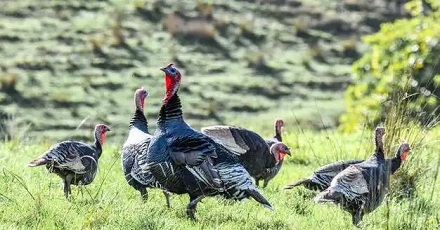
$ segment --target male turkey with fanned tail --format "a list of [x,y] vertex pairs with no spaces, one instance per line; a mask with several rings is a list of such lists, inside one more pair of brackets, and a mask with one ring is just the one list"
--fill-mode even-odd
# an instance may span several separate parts
[[231,152],[238,156],[241,163],[255,180],[258,187],[259,183],[259,180],[263,179],[264,183],[263,187],[265,188],[270,180],[278,173],[283,160],[286,155],[291,155],[290,150],[284,143],[273,140],[272,139],[269,147],[268,141],[263,139],[260,135],[250,130],[244,128],[233,126],[209,126],[201,129],[202,133],[208,136],[218,143],[224,146]]
[[168,191],[179,194],[189,194],[190,201],[187,207],[187,213],[189,217],[195,220],[194,214],[198,202],[207,196],[221,195],[227,198],[238,200],[251,197],[268,208],[272,208],[268,201],[259,193],[246,170],[228,150],[205,135],[195,130],[186,124],[183,118],[180,100],[177,93],[181,82],[181,73],[171,64],[166,67],[161,69],[165,74],[165,85],[166,95],[165,95],[157,124],[157,128],[151,141],[147,156],[147,161],[139,163],[144,170],[150,170],[161,185],[165,187]]
[[49,172],[54,173],[61,177],[64,183],[64,193],[66,198],[70,199],[71,189],[71,184],[78,185],[87,185],[93,182],[98,168],[98,160],[100,157],[102,152],[102,148],[107,132],[111,130],[105,125],[99,124],[95,126],[94,135],[94,144],[90,145],[82,142],[72,141],[64,141],[53,146],[41,156],[28,164],[29,167],[33,167],[45,165]]
[[[148,93],[143,87],[136,90],[134,97],[135,112],[130,122],[128,136],[121,150],[121,159],[123,172],[129,185],[140,192],[141,196],[146,201],[148,197],[147,188],[161,188],[160,185],[151,173],[147,170],[142,170],[139,166],[138,161],[146,157],[147,150],[152,136],[149,132],[147,119],[144,114],[144,109],[145,99],[148,95]],[[165,191],[163,191],[166,201],[167,206],[170,207],[169,194]]]
[[362,219],[364,214],[370,213],[380,205],[388,191],[390,177],[400,166],[402,161],[404,161],[410,150],[409,144],[405,142],[400,147],[395,157],[391,159],[385,159],[383,145],[383,136],[385,132],[384,128],[380,127],[375,129],[376,142],[378,147],[373,155],[368,159],[361,163],[351,165],[334,177],[329,188],[320,193],[314,198],[315,202],[331,202],[342,205],[340,206],[352,215],[352,223],[357,226]]

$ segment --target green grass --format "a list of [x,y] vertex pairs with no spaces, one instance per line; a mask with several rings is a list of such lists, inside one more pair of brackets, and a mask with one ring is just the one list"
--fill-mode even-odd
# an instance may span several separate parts
[[[47,173],[46,168],[27,168],[26,163],[43,152],[50,146],[50,142],[38,143],[22,143],[15,141],[3,143],[0,147],[0,229],[182,229],[356,229],[351,224],[351,216],[332,204],[314,204],[312,200],[315,193],[302,188],[286,191],[281,188],[294,180],[308,175],[320,165],[340,159],[367,158],[373,150],[371,131],[366,131],[350,135],[343,135],[328,131],[317,133],[295,129],[299,131],[285,135],[287,142],[293,149],[293,156],[288,158],[280,173],[267,188],[261,190],[276,210],[272,212],[251,200],[235,203],[231,203],[219,198],[206,198],[199,204],[197,215],[200,222],[194,223],[186,217],[185,208],[189,198],[185,195],[171,195],[171,209],[166,208],[164,197],[159,190],[149,190],[149,198],[146,203],[142,202],[138,193],[127,184],[120,168],[119,143],[109,136],[105,145],[97,177],[92,184],[81,189],[73,187],[72,201],[68,202],[63,195],[61,181],[56,175]],[[440,227],[440,184],[435,179],[438,175],[439,160],[437,140],[440,135],[440,130],[434,130],[429,132],[420,147],[414,148],[404,167],[408,169],[422,167],[426,170],[416,183],[416,195],[411,198],[400,198],[388,196],[385,202],[374,212],[365,216],[361,226],[365,229],[434,229]],[[389,156],[394,154],[397,143],[393,143]]]

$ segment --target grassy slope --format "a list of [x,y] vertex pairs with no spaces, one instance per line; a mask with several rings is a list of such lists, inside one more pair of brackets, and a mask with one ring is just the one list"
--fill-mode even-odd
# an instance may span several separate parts
[[[64,199],[60,179],[53,174],[49,175],[44,168],[26,168],[24,164],[48,148],[48,144],[30,145],[13,142],[6,143],[0,146],[0,229],[138,229],[142,228],[149,229],[355,229],[351,224],[351,217],[332,204],[320,205],[314,204],[311,200],[315,194],[302,188],[286,191],[281,189],[283,185],[309,174],[320,165],[338,159],[366,158],[372,150],[371,138],[365,134],[347,135],[342,136],[330,133],[311,133],[307,132],[300,135],[287,135],[288,144],[294,148],[294,154],[283,167],[281,172],[262,193],[267,197],[276,210],[271,212],[251,200],[247,200],[241,203],[233,204],[217,198],[207,198],[198,206],[199,223],[193,223],[186,218],[185,209],[188,200],[187,196],[172,195],[172,208],[167,210],[162,192],[155,190],[151,191],[148,203],[143,203],[140,199],[139,194],[126,184],[120,168],[118,147],[106,145],[104,154],[100,160],[100,169],[94,183],[82,190],[73,188],[73,201],[69,203]],[[414,149],[404,168],[409,169],[421,166],[428,169],[417,186],[417,196],[412,199],[391,199],[388,206],[385,203],[373,213],[366,216],[362,226],[366,229],[386,229],[387,223],[391,229],[434,229],[440,227],[440,213],[438,208],[440,204],[440,183],[433,183],[439,156],[437,147],[430,144],[418,149]],[[432,143],[435,134],[431,134],[426,143]],[[388,211],[390,216],[388,223],[386,215]]]
[[[132,95],[137,86],[145,86],[150,92],[150,97],[147,101],[147,110],[150,117],[155,117],[163,94],[162,75],[158,69],[171,61],[177,62],[183,68],[184,78],[181,92],[188,121],[196,127],[218,123],[239,124],[259,130],[269,130],[275,117],[280,116],[289,121],[285,124],[292,127],[294,116],[306,127],[321,127],[320,113],[325,124],[333,127],[343,108],[342,93],[349,80],[350,64],[357,56],[357,45],[360,35],[372,32],[378,28],[378,24],[396,16],[388,6],[379,0],[372,4],[359,1],[263,1],[259,4],[243,0],[230,0],[215,1],[213,8],[213,19],[203,19],[203,12],[209,11],[209,7],[201,5],[197,6],[196,1],[124,1],[120,0],[104,1],[3,1],[0,10],[0,111],[15,114],[15,121],[11,122],[13,127],[31,125],[31,134],[38,139],[89,138],[90,129],[97,122],[105,122],[111,126],[121,142],[132,108]],[[84,118],[86,122],[80,129],[75,130]]]

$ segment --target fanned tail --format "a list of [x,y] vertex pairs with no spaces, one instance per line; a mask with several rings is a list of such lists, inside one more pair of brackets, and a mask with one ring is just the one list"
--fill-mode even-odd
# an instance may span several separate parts
[[28,167],[34,167],[44,165],[48,162],[47,161],[45,158],[37,158],[39,159],[32,160],[32,161],[28,163]]
[[296,181],[284,187],[284,189],[291,189],[297,186],[303,185],[311,182],[312,181],[308,178],[303,178],[303,179]]
[[272,211],[274,210],[270,203],[266,200],[266,198],[256,190],[252,189],[248,189],[247,191],[246,189],[246,193],[264,206]]

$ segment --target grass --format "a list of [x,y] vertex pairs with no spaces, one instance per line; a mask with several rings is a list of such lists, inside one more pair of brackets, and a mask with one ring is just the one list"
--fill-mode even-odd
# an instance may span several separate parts
[[[119,144],[109,135],[102,157],[99,161],[100,168],[93,184],[82,188],[73,187],[73,199],[69,203],[63,196],[61,180],[55,174],[48,174],[45,168],[26,168],[26,163],[43,152],[50,146],[50,142],[38,143],[25,143],[13,140],[3,143],[0,148],[0,229],[7,229],[157,229],[355,229],[351,224],[351,216],[332,204],[319,205],[313,203],[312,199],[315,193],[302,188],[282,191],[282,187],[292,181],[308,175],[320,165],[339,159],[367,158],[373,150],[371,131],[366,130],[353,135],[338,134],[331,131],[316,132],[304,131],[298,128],[296,133],[286,133],[286,141],[293,149],[293,156],[288,158],[280,173],[265,189],[260,189],[276,210],[271,212],[250,199],[234,204],[219,198],[206,198],[199,204],[197,215],[200,222],[194,223],[186,218],[185,210],[188,200],[186,195],[172,195],[170,209],[166,208],[165,199],[159,190],[149,190],[149,200],[145,203],[141,200],[138,192],[129,187],[125,181],[120,167]],[[413,150],[405,165],[409,169],[413,166],[422,164],[426,170],[415,186],[417,191],[416,196],[405,198],[394,196],[388,196],[387,201],[375,211],[365,217],[361,226],[365,229],[434,229],[440,227],[440,213],[438,209],[440,202],[440,184],[436,180],[440,159],[436,142],[440,134],[440,129],[429,131],[424,140],[424,144]],[[390,150],[394,152],[398,143],[392,143]]]

